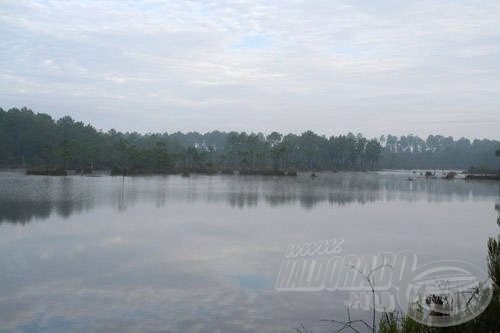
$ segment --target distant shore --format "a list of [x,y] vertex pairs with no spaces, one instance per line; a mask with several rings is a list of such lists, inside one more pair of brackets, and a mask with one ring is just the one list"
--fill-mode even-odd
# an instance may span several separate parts
[[0,171],[22,172],[27,175],[44,176],[68,176],[75,175],[98,176],[108,175],[113,176],[143,176],[166,175],[179,175],[184,177],[188,177],[192,175],[235,175],[280,176],[295,177],[300,174],[304,174],[315,177],[323,173],[355,172],[389,172],[404,173],[407,180],[413,180],[418,178],[435,179],[495,180],[500,180],[500,175],[492,174],[470,174],[464,171],[456,170],[438,170],[434,171],[395,169],[371,170],[305,170],[289,169],[285,170],[279,169],[233,169],[229,168],[225,169],[212,169],[208,168],[192,169],[160,169],[158,170],[134,168],[126,168],[98,169],[94,170],[88,169],[78,169],[74,170],[70,169],[54,168],[31,168],[27,169],[19,168],[14,169],[8,168],[0,169]]

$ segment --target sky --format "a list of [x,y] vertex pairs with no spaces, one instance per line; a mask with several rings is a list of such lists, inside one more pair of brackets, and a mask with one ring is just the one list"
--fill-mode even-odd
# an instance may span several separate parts
[[251,1],[40,1],[19,0],[0,2],[0,108],[25,107],[57,118],[67,115],[106,131],[111,128],[123,131],[154,132],[196,131],[203,132],[211,130],[298,133],[308,130],[327,135],[352,132],[374,137],[389,133],[395,135],[414,134],[425,137],[430,134],[500,139],[500,2],[496,1]]

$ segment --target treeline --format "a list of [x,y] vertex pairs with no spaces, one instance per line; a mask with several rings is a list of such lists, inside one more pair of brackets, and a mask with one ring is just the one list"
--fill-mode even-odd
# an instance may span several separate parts
[[496,150],[500,149],[500,142],[496,140],[478,139],[470,140],[466,138],[462,138],[455,140],[451,137],[446,137],[439,135],[429,135],[425,141],[417,136],[411,135],[399,137],[389,135],[380,137],[380,141],[384,148],[380,165],[381,168],[415,169],[467,169],[471,167],[481,170],[494,170],[500,168],[500,159],[495,156]]
[[254,134],[215,131],[204,134],[197,133],[147,134],[117,132],[113,129],[106,132],[98,131],[93,127],[66,116],[56,121],[46,114],[35,113],[26,108],[20,109],[13,108],[7,111],[0,109],[0,165],[14,167],[30,167],[34,166],[52,168],[79,169],[89,168],[98,169],[120,168],[149,170],[154,171],[184,169],[192,170],[209,169],[281,169],[294,168],[302,170],[353,169],[375,169],[382,149],[377,140],[369,140],[360,135],[356,136],[352,135],[332,137],[328,139],[309,131],[301,135],[289,134],[284,136],[274,132],[265,137],[262,133]]
[[5,110],[0,108],[0,167],[34,167],[76,169],[110,169],[115,168],[157,171],[188,169],[193,170],[221,170],[228,169],[251,170],[283,170],[292,168],[300,170],[370,170],[380,168],[466,168],[472,165],[484,164],[496,168],[494,152],[500,145],[499,141],[461,139],[457,141],[439,136],[430,136],[426,141],[414,136],[397,138],[390,135],[379,139],[368,139],[360,134],[350,134],[327,137],[318,135],[310,130],[299,135],[291,134],[284,135],[274,132],[266,136],[262,133],[228,132],[214,131],[202,134],[196,132],[155,134],[123,133],[112,130],[105,132],[75,120],[68,116],[55,120],[47,114],[35,113],[26,108]]

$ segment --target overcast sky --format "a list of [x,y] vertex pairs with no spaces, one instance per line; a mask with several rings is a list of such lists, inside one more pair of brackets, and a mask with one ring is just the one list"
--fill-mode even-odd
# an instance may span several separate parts
[[496,1],[305,1],[233,2],[223,1],[177,2],[152,1],[90,1],[80,2],[11,0],[0,2],[0,107],[5,108],[26,106],[57,118],[67,114],[101,129],[154,132],[227,130],[301,132],[309,129],[327,135],[358,131],[370,137],[389,133],[399,135],[412,133],[423,136],[436,134],[500,139],[500,2]]

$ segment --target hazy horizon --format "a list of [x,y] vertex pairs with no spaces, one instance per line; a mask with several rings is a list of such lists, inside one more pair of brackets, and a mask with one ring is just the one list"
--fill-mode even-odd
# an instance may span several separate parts
[[344,2],[285,3],[187,2],[140,1],[131,3],[90,1],[80,2],[36,1],[26,0],[0,4],[0,102],[5,109],[25,106],[36,112],[49,114],[56,119],[66,115],[100,129],[146,133],[228,131],[299,133],[310,130],[323,135],[361,133],[369,137],[379,137],[383,134],[427,136],[437,134],[455,137],[500,139],[498,134],[500,95],[500,3],[474,3],[459,1],[404,3],[388,1],[373,3],[368,1]]

